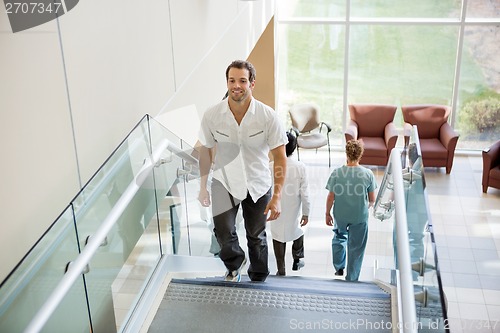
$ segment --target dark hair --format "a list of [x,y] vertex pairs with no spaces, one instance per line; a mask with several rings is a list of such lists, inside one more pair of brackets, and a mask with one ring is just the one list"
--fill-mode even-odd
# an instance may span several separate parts
[[246,69],[248,70],[249,74],[249,82],[251,82],[255,81],[256,77],[256,72],[255,68],[250,62],[242,60],[235,60],[227,67],[226,72],[226,82],[228,79],[229,71],[231,68]]
[[295,135],[291,132],[287,132],[288,143],[286,145],[286,155],[287,157],[293,154],[297,146],[297,140]]

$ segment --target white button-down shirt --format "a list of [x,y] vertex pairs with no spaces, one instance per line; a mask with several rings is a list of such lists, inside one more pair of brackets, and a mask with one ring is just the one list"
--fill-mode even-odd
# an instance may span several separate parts
[[275,112],[272,108],[253,98],[240,124],[238,124],[229,108],[227,98],[207,110],[203,116],[201,126],[200,143],[208,148],[216,147],[213,177],[221,182],[233,197],[242,200],[246,198],[248,192],[255,202],[270,189],[272,182],[272,175],[269,166],[269,151],[287,143],[286,134]]

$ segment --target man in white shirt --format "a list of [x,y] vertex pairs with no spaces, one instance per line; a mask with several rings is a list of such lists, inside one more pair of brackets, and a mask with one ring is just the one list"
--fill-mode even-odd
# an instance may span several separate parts
[[[246,61],[236,60],[231,63],[226,70],[228,97],[206,111],[201,122],[200,149],[199,163],[201,176],[199,200],[202,205],[208,207],[211,203],[214,222],[214,231],[221,248],[219,256],[227,268],[225,280],[235,282],[242,280],[240,272],[246,261],[245,253],[240,246],[235,225],[236,214],[241,203],[245,227],[250,263],[247,273],[252,281],[264,281],[269,274],[268,263],[268,249],[266,231],[266,221],[276,219],[281,213],[281,191],[286,171],[286,163],[285,146],[287,138],[274,110],[251,96],[255,84],[256,72],[252,64]],[[211,201],[206,182],[213,161],[214,168],[211,189]],[[269,151],[274,159],[273,176],[269,167]]]

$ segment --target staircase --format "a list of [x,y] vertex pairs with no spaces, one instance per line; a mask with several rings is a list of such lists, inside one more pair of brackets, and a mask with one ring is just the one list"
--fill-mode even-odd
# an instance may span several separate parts
[[285,277],[269,276],[265,282],[251,282],[247,276],[242,276],[242,281],[238,283],[224,282],[221,277],[171,279],[158,310],[147,333],[166,332],[274,332],[321,331],[390,332],[392,328],[391,317],[391,296],[375,284],[366,282],[348,282],[341,280],[299,277],[295,276]]

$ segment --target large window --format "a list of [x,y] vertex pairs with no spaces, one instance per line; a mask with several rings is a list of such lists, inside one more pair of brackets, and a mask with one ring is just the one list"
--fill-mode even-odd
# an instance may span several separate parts
[[[286,123],[290,124],[288,110],[293,104],[312,102],[319,106],[321,119],[333,125],[332,142],[339,145],[343,143],[343,133],[348,116],[347,105],[353,103],[384,103],[398,106],[412,104],[441,104],[452,106],[451,124],[460,134],[458,149],[482,149],[500,138],[500,60],[498,56],[500,41],[500,0],[468,0],[463,12],[461,1],[453,0],[436,1],[432,0],[409,1],[391,0],[277,0],[278,82],[278,110]],[[396,116],[396,124],[402,128],[403,120],[399,109]]]
[[288,111],[293,104],[309,103],[311,102],[318,105],[320,111],[321,119],[331,125],[333,130],[331,138],[335,144],[339,144],[343,129],[342,110],[343,106],[344,68],[344,41],[343,37],[344,27],[339,25],[293,25],[280,27],[279,50],[279,62],[280,66],[278,90],[279,100],[278,109],[286,124],[290,125]]
[[492,26],[473,25],[465,28],[464,35],[463,50],[461,61],[457,109],[459,111],[455,127],[461,135],[458,146],[471,149],[484,149],[490,143],[500,139],[500,59],[499,55],[500,47],[500,25]]

